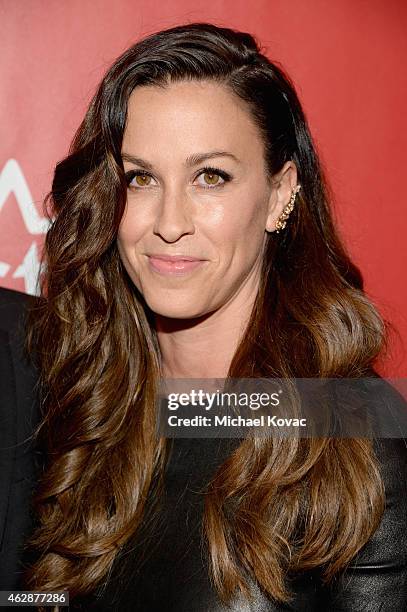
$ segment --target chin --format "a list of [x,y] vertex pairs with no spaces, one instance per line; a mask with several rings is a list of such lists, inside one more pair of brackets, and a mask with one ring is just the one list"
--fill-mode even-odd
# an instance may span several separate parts
[[156,308],[151,308],[155,315],[168,318],[181,320],[185,320],[194,319],[202,316],[206,314],[204,311],[198,309],[186,308],[168,308],[158,307]]
[[184,320],[197,318],[207,314],[207,310],[201,306],[191,304],[173,303],[172,304],[168,297],[166,299],[158,300],[150,300],[146,299],[146,302],[151,311],[158,316],[174,319],[184,319]]

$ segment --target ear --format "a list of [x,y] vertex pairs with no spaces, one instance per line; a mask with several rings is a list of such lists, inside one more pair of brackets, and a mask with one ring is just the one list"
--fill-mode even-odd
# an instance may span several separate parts
[[292,194],[292,190],[297,186],[297,169],[295,163],[291,160],[286,162],[280,172],[279,172],[272,177],[272,187],[269,200],[268,212],[265,229],[269,232],[275,231],[277,221],[282,212],[289,202]]

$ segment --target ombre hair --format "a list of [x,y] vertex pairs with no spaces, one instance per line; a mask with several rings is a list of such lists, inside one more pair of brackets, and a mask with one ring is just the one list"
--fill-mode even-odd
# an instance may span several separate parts
[[[158,496],[167,457],[167,440],[155,435],[155,404],[162,359],[150,310],[123,267],[115,241],[126,203],[126,182],[120,153],[129,98],[135,87],[150,85],[166,88],[173,82],[188,80],[215,80],[243,102],[261,133],[268,176],[276,174],[288,160],[294,160],[302,188],[284,232],[267,236],[259,290],[247,328],[230,365],[228,378],[268,377],[369,377],[385,341],[385,325],[363,290],[362,276],[345,251],[332,218],[329,191],[296,90],[282,68],[265,57],[252,35],[205,23],[195,23],[160,31],[136,43],[118,58],[104,77],[75,136],[68,156],[57,165],[48,201],[51,223],[45,242],[41,292],[44,298],[30,319],[28,349],[37,352],[41,384],[42,421],[36,435],[46,458],[34,501],[38,524],[28,544],[35,557],[25,577],[28,588],[45,591],[68,589],[72,599],[91,593],[106,579],[118,555],[142,523],[147,494]],[[249,596],[248,574],[277,602],[290,601],[287,575],[319,568],[325,583],[341,572],[377,529],[383,511],[384,493],[378,462],[369,439],[356,438],[245,438],[218,470],[206,489],[203,523],[210,574],[221,599],[227,603],[238,590]]]

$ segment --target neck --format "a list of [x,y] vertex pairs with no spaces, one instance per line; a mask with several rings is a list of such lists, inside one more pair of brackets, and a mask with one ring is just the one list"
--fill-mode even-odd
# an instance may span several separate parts
[[254,303],[257,291],[251,291],[249,295],[244,292],[236,299],[224,305],[214,312],[192,319],[176,319],[155,315],[155,324],[161,355],[163,378],[226,378],[235,352],[247,326]]

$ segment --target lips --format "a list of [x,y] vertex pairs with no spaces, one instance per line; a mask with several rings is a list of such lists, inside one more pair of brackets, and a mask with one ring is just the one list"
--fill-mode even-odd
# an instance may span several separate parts
[[201,259],[184,255],[171,255],[161,254],[163,255],[157,254],[153,254],[149,255],[150,258],[173,262],[176,261],[201,261]]
[[153,271],[163,275],[169,275],[182,276],[189,273],[198,268],[204,263],[204,260],[189,256],[183,255],[169,255],[153,254],[148,256],[148,259],[150,267]]

